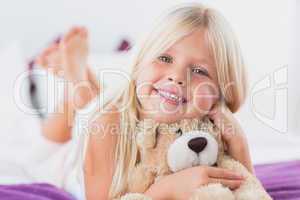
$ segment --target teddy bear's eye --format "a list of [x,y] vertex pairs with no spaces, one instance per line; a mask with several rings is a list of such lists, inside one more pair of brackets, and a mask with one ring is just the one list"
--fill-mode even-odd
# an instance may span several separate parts
[[177,133],[180,137],[182,134],[182,130],[179,128],[180,129],[176,130],[176,135]]

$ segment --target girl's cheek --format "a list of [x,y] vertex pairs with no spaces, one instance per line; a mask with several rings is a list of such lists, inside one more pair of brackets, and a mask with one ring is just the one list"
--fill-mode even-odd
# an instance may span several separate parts
[[137,74],[136,79],[136,81],[137,85],[141,85],[147,83],[145,82],[150,82],[152,78],[152,74],[151,76],[153,70],[152,70],[151,66],[147,65],[142,65],[144,66],[140,66],[140,67]]
[[154,86],[152,85],[158,81],[159,81],[161,72],[160,72],[158,67],[154,64],[153,63],[149,63],[149,64],[141,66],[141,69],[140,69],[136,79],[137,92],[140,93],[146,93],[151,91],[148,91]]
[[209,112],[218,100],[219,98],[219,93],[218,88],[213,85],[209,85],[211,84],[207,85],[204,85],[200,87],[198,87],[194,90],[193,101],[193,102],[198,110],[199,111],[205,113]]
[[148,63],[148,64],[141,66],[141,68],[138,74],[138,77],[144,81],[151,82],[153,82],[153,80],[157,79],[160,73],[161,69],[162,68],[159,68],[157,64],[153,63]]

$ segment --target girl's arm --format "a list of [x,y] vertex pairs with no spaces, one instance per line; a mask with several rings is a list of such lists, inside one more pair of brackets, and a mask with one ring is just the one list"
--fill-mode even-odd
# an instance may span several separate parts
[[109,191],[113,176],[114,172],[114,156],[115,148],[117,141],[117,135],[119,131],[115,128],[119,126],[119,114],[116,108],[112,108],[113,113],[106,113],[99,116],[92,120],[89,124],[89,141],[88,141],[84,166],[84,170],[86,197],[87,200],[97,200],[108,199]]
[[154,200],[175,200],[190,199],[195,190],[201,186],[206,185],[210,183],[220,183],[227,187],[234,190],[240,186],[245,179],[239,174],[230,170],[212,167],[204,166],[198,166],[196,167],[188,168],[169,175],[163,177],[152,185],[150,187],[145,193],[146,195],[150,197]]
[[232,113],[227,107],[220,104],[217,104],[213,110],[211,112],[210,116],[214,123],[219,129],[221,131],[222,137],[225,142],[227,152],[235,159],[242,163],[251,173],[254,173],[254,169],[251,161],[248,143],[245,135],[239,123],[235,118]]

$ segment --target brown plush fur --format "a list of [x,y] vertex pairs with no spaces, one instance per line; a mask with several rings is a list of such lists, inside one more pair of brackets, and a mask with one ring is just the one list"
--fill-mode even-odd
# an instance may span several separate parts
[[184,134],[192,130],[200,130],[207,131],[213,135],[217,140],[219,145],[219,149],[217,165],[219,167],[233,170],[239,172],[246,177],[246,179],[239,189],[232,191],[220,184],[211,184],[199,187],[189,200],[270,200],[271,198],[265,191],[256,177],[250,173],[248,171],[244,166],[224,153],[222,139],[209,120],[202,121],[197,119],[184,119],[177,123],[170,124],[156,123],[151,120],[146,120],[142,121],[137,125],[136,140],[139,151],[139,160],[135,167],[130,174],[128,184],[127,194],[120,198],[123,200],[150,200],[152,199],[142,194],[157,180],[156,179],[171,173],[167,163],[167,154],[168,148],[179,135],[177,132],[180,128]]

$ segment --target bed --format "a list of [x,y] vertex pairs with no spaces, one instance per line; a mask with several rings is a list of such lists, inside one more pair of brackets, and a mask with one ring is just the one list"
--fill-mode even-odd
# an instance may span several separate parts
[[[0,56],[0,64],[3,66],[17,66],[12,68],[16,71],[10,71],[2,81],[1,87],[3,92],[3,98],[0,99],[2,107],[1,111],[6,114],[5,118],[1,118],[2,124],[0,131],[1,140],[0,143],[0,185],[0,199],[9,200],[22,199],[37,200],[35,199],[48,200],[52,199],[61,200],[66,200],[73,199],[72,196],[50,182],[41,182],[28,178],[28,174],[24,173],[24,168],[33,169],[35,165],[51,155],[53,155],[53,151],[59,151],[59,146],[55,144],[48,144],[38,140],[37,138],[41,137],[39,126],[39,115],[33,115],[29,117],[19,110],[12,101],[9,89],[13,86],[12,80],[15,80],[16,74],[24,68],[24,64],[22,60],[20,50],[16,43],[7,49],[4,55]],[[291,135],[282,135],[270,133],[270,129],[264,130],[258,127],[259,131],[253,131],[252,125],[252,132],[257,132],[257,135],[251,134],[249,139],[251,154],[253,160],[255,164],[256,173],[266,189],[275,200],[300,200],[300,153],[299,149],[300,143],[300,139]],[[115,56],[101,57],[96,54],[97,59],[108,61],[104,64],[95,59],[91,59],[93,66],[110,66],[110,60],[117,60],[122,63],[123,56]],[[35,90],[43,90],[45,83],[39,82]],[[16,158],[13,163],[6,163],[11,157]],[[37,100],[41,101],[41,99],[48,95],[40,94]],[[32,144],[38,144],[43,147],[43,151],[38,147]],[[116,77],[111,77],[107,79],[114,82]],[[115,85],[107,82],[106,85]],[[11,148],[12,144],[16,147]]]
[[274,200],[300,200],[300,160],[295,161],[281,162],[280,163],[256,165],[255,168],[256,174],[269,194],[273,197]]
[[[280,163],[259,165],[255,166],[256,174],[259,178],[269,194],[271,195],[274,200],[300,200],[300,160],[297,161],[282,162]],[[0,185],[0,199],[5,200],[17,200],[21,199],[32,200],[76,200],[71,195],[64,191],[52,185],[46,183],[42,184],[34,183],[36,184],[29,184],[7,185]]]
[[34,184],[29,184],[7,185],[1,185],[0,188],[0,199],[5,200],[36,200],[76,200],[71,195],[60,189],[52,185],[43,183],[36,183]]

